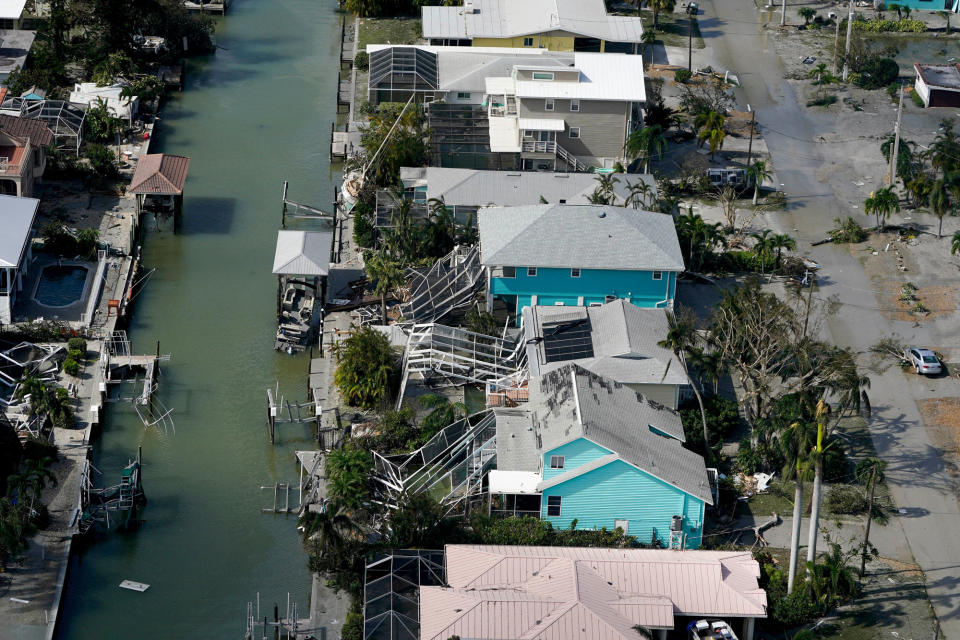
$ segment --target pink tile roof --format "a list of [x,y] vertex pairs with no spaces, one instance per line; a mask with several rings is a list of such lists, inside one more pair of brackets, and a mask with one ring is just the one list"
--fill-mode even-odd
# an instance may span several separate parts
[[182,195],[190,160],[188,157],[165,154],[148,154],[140,157],[137,164],[134,175],[127,190],[132,194]]
[[650,628],[673,628],[675,615],[719,617],[766,617],[766,593],[758,587],[759,566],[749,553],[735,552],[461,545],[446,546],[448,587],[421,587],[421,640],[445,640],[452,635],[475,638],[559,640],[589,639],[604,640],[636,639],[635,624]]

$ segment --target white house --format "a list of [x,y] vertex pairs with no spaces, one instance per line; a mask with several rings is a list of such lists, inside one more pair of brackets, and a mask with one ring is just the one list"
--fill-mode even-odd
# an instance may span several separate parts
[[72,103],[84,105],[88,107],[96,107],[99,101],[103,101],[112,115],[130,122],[138,112],[138,96],[123,96],[122,93],[125,87],[119,84],[100,86],[92,82],[86,83],[77,83],[68,100]]
[[17,296],[23,288],[23,276],[32,258],[30,243],[32,235],[31,231],[39,205],[39,200],[0,194],[0,323],[10,323],[12,319],[12,309]]

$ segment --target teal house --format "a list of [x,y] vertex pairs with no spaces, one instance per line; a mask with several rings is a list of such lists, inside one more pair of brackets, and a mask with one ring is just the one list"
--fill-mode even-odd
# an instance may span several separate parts
[[647,398],[635,390],[592,373],[576,365],[568,365],[531,381],[530,402],[521,409],[497,409],[497,468],[488,475],[492,514],[500,515],[535,515],[552,523],[555,528],[569,528],[575,521],[577,529],[622,529],[643,543],[673,548],[697,549],[702,541],[705,507],[715,502],[703,457],[683,447],[683,428],[678,413]]
[[960,11],[960,1],[956,0],[896,0],[896,2],[889,2],[885,4],[889,7],[892,3],[901,7],[908,7],[912,10],[922,10],[941,11],[945,10],[955,12]]
[[621,299],[640,307],[672,309],[678,275],[685,269],[672,216],[615,206],[555,204],[511,207],[486,207],[478,212],[481,258],[488,280],[487,306],[490,311],[498,301],[519,318],[523,308],[535,305],[590,306]]

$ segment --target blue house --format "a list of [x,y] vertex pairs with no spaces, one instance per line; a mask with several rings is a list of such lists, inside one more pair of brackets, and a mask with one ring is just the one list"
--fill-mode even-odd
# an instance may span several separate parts
[[622,299],[640,307],[669,308],[673,305],[677,277],[684,265],[672,216],[614,206],[557,204],[513,207],[487,207],[478,212],[481,258],[488,280],[487,307],[491,311],[495,300],[502,300],[510,313],[519,315],[523,308],[531,305],[586,306]]
[[922,10],[941,11],[945,10],[955,12],[960,11],[960,3],[956,0],[898,0],[892,3],[888,2],[887,5],[894,4],[904,7],[908,7],[912,10]]
[[703,457],[683,447],[683,429],[678,413],[648,399],[636,391],[574,365],[567,365],[531,382],[530,402],[521,409],[497,409],[497,468],[488,475],[492,512],[501,515],[536,515],[559,528],[568,528],[575,520],[577,528],[614,530],[617,526],[644,543],[658,542],[664,546],[695,549],[701,545],[705,506],[714,502]]

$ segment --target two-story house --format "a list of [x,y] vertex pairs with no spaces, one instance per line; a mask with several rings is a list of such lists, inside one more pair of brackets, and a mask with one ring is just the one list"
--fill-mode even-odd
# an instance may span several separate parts
[[406,102],[413,93],[426,104],[434,165],[473,168],[585,171],[592,167],[612,168],[617,162],[627,163],[624,147],[629,134],[641,124],[646,98],[642,57],[607,54],[514,49],[370,45],[370,77],[368,95],[370,102]]
[[642,39],[643,30],[642,19],[638,16],[617,16],[608,14],[603,0],[464,0],[463,6],[422,6],[422,33],[433,45],[545,48],[558,51],[584,51],[618,53],[637,53]]
[[46,152],[54,137],[53,133],[44,121],[0,114],[0,193],[28,197],[33,195],[35,181],[42,178],[46,165]]
[[696,548],[701,544],[705,505],[715,502],[703,457],[683,447],[684,433],[679,414],[630,388],[569,364],[531,381],[530,400],[520,409],[496,409],[496,469],[488,474],[492,513],[538,515],[558,528],[568,528],[575,519],[577,528],[618,528],[646,543],[655,542],[676,548]]
[[481,209],[478,213],[481,259],[487,275],[487,308],[493,311],[495,300],[505,304],[506,311],[519,319],[522,308],[534,305],[578,306],[598,305],[620,298],[641,307],[672,308],[678,275],[685,269],[673,220],[669,215],[605,205],[565,205],[555,204],[517,207],[494,207]]

